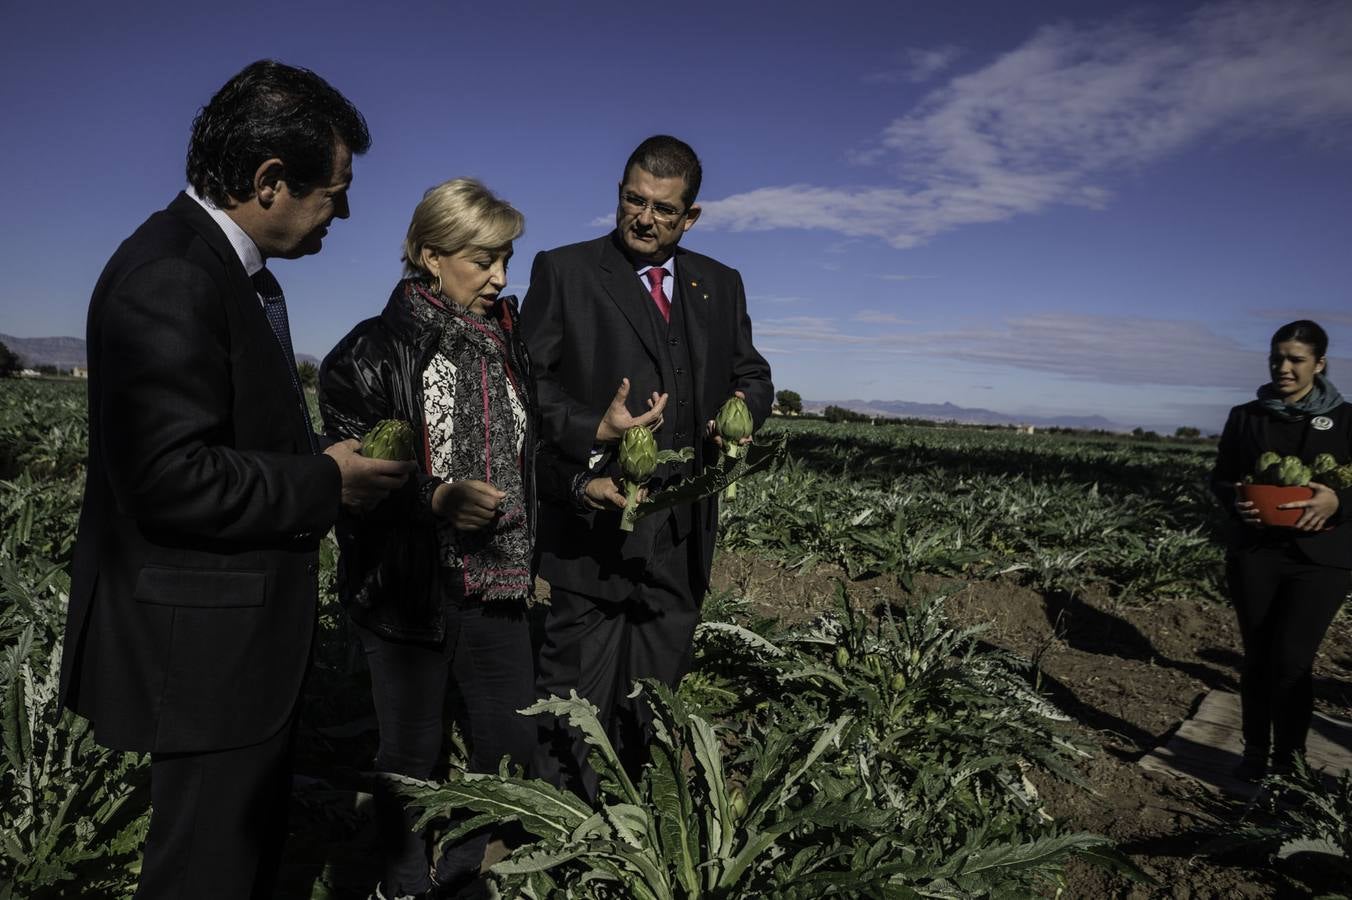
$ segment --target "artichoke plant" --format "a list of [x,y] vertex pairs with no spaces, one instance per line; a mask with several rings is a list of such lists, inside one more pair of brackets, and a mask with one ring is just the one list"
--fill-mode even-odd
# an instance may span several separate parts
[[633,531],[638,504],[638,493],[652,476],[658,463],[658,452],[655,438],[649,428],[639,425],[627,429],[619,444],[619,460],[624,482],[626,505],[619,524],[622,531]]
[[363,438],[361,452],[366,457],[376,459],[402,461],[415,459],[413,430],[407,422],[388,418],[377,423]]
[[[749,409],[740,397],[734,396],[727,400],[718,413],[715,420],[716,429],[723,441],[722,453],[726,460],[736,460],[745,454],[747,448],[739,442],[753,434],[753,422]],[[725,498],[732,499],[736,497],[736,481],[727,484],[724,494]]]

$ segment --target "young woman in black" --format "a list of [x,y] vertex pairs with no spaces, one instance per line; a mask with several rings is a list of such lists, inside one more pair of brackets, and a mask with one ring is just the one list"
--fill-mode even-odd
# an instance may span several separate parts
[[1319,453],[1331,453],[1341,466],[1352,460],[1352,408],[1327,378],[1327,335],[1318,324],[1304,319],[1283,326],[1272,336],[1269,360],[1270,381],[1259,388],[1257,399],[1232,409],[1223,433],[1212,478],[1213,490],[1234,513],[1228,541],[1226,574],[1241,633],[1244,654],[1240,680],[1244,743],[1243,759],[1235,774],[1252,780],[1264,776],[1270,763],[1285,770],[1303,753],[1313,711],[1312,666],[1318,646],[1352,585],[1352,524],[1348,523],[1352,489],[1337,490],[1312,482],[1313,498],[1281,505],[1302,510],[1294,527],[1264,527],[1253,504],[1242,499],[1238,484],[1265,451],[1297,456],[1309,465]]

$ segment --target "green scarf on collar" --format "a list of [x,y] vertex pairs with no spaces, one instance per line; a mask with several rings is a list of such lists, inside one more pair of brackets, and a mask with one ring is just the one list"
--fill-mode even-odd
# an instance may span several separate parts
[[1343,403],[1343,398],[1334,384],[1321,374],[1315,374],[1312,388],[1302,399],[1293,404],[1288,404],[1270,382],[1265,384],[1258,389],[1257,394],[1263,408],[1276,418],[1286,421],[1299,421],[1304,419],[1327,414]]

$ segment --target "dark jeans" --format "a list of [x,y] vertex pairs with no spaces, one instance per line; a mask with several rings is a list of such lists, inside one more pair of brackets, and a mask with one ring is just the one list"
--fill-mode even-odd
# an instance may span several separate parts
[[[470,773],[496,773],[504,756],[515,766],[529,766],[537,743],[536,721],[517,712],[534,702],[534,665],[524,604],[458,599],[446,603],[447,626],[445,639],[438,644],[388,640],[358,625],[371,676],[380,736],[376,770],[428,780],[444,761],[442,745],[446,729],[444,710],[448,680],[454,683],[463,703]],[[385,871],[382,883],[386,896],[425,891],[430,887],[428,850],[424,833],[413,831],[414,817],[388,791],[376,794],[384,845]],[[437,880],[445,884],[478,869],[493,829],[481,829],[448,848],[436,864]]]
[[[644,578],[624,601],[610,602],[553,585],[544,628],[544,643],[539,655],[537,694],[567,697],[571,689],[597,706],[599,719],[627,772],[635,778],[648,758],[651,729],[648,704],[628,697],[637,678],[655,678],[673,689],[690,667],[693,635],[699,620],[699,600],[691,589],[691,539],[676,540],[674,530],[665,526]],[[577,733],[560,723],[546,724],[536,766],[538,775],[593,802],[598,792],[597,776],[586,760],[588,747]]]
[[1270,746],[1279,760],[1304,751],[1313,711],[1312,668],[1317,649],[1333,619],[1352,586],[1352,571],[1310,563],[1297,549],[1288,545],[1231,552],[1227,559],[1227,578],[1243,641],[1244,659],[1240,677],[1243,731],[1247,752],[1265,753]]
[[240,748],[194,753],[154,753],[151,758],[151,817],[136,900],[214,900],[271,900],[286,836],[295,718],[294,714],[280,732],[261,743]]

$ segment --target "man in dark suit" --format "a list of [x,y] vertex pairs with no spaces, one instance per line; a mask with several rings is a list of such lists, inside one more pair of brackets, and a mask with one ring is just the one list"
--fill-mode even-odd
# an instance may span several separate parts
[[[735,270],[677,245],[699,217],[700,163],[688,144],[663,134],[644,141],[628,159],[619,188],[615,231],[601,238],[541,253],[535,260],[521,324],[536,375],[548,465],[575,470],[573,497],[542,502],[538,543],[541,575],[551,584],[551,596],[537,682],[541,694],[566,696],[573,689],[596,705],[613,742],[631,771],[647,758],[646,706],[628,699],[634,679],[652,677],[674,687],[686,671],[701,600],[708,587],[717,525],[716,499],[648,516],[629,534],[617,528],[625,499],[616,481],[613,448],[628,426],[645,423],[654,427],[659,449],[695,448],[694,462],[657,473],[666,482],[717,463],[720,440],[712,421],[724,402],[736,393],[746,401],[757,427],[768,414],[773,394],[768,363],[754,348],[742,280]],[[558,764],[563,781],[593,799],[597,788],[579,739],[558,733],[540,763],[545,776]]]
[[114,749],[151,752],[152,813],[137,898],[270,898],[284,840],[292,737],[315,624],[319,543],[343,504],[361,507],[375,503],[405,480],[412,465],[363,459],[357,440],[322,446],[311,428],[296,372],[281,290],[263,262],[317,253],[331,219],[346,218],[352,156],[370,146],[365,122],[345,98],[312,72],[265,61],[252,64],[230,80],[195,118],[188,160],[189,190],[146,221],[113,255],[93,292],[88,317],[90,462],[74,557],[62,676],[64,704],[93,721],[98,741]]

